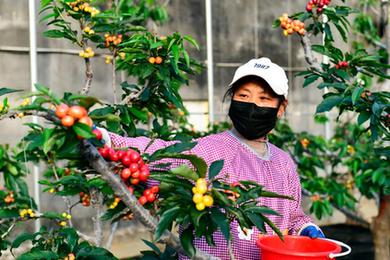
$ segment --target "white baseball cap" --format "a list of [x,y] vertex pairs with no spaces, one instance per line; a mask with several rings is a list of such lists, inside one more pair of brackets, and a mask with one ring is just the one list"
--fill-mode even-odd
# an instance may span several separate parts
[[256,76],[260,77],[265,80],[276,94],[282,95],[287,99],[288,89],[288,80],[285,72],[283,68],[278,65],[274,63],[268,58],[263,57],[258,59],[252,59],[246,63],[242,65],[236,70],[232,81],[229,85],[229,88],[240,79],[247,76]]

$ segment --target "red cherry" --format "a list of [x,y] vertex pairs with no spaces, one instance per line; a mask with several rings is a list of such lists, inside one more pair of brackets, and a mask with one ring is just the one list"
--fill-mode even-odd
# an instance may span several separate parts
[[128,186],[128,189],[131,194],[135,193],[134,192],[134,190],[133,186]]
[[63,103],[61,104],[60,105],[56,107],[56,109],[55,113],[57,117],[61,119],[62,118],[66,116],[69,110],[69,106]]
[[139,154],[140,153],[138,153],[134,151],[134,152],[130,154],[131,161],[135,163],[139,163],[138,162],[141,158]]
[[131,175],[131,173],[130,169],[126,168],[122,170],[121,175],[122,178],[127,180]]
[[102,147],[98,148],[98,151],[100,155],[104,158],[106,158],[108,155],[108,149],[106,148],[100,148]]
[[154,186],[150,188],[150,189],[152,193],[158,193],[159,190],[159,186]]
[[149,171],[149,167],[146,163],[144,166],[143,164],[140,168],[141,171]]
[[151,203],[152,202],[156,199],[156,195],[157,194],[151,193],[146,196],[146,197],[149,203],[150,202]]
[[121,150],[118,150],[117,153],[120,160],[125,156],[125,151]]
[[129,155],[128,157],[127,153],[122,159],[122,163],[123,165],[128,167],[128,165],[129,167],[131,163],[131,159]]
[[133,173],[138,171],[139,167],[137,163],[131,163],[129,167],[130,171]]
[[102,135],[101,131],[97,129],[93,129],[92,132],[95,136],[97,138],[95,139],[101,140],[102,139]]
[[324,8],[318,7],[317,9],[317,13],[321,13],[323,9]]
[[71,106],[68,111],[68,114],[74,118],[76,119],[80,119],[87,115],[87,111],[84,107],[80,106]]
[[143,194],[146,198],[149,194],[153,194],[152,193],[151,189],[147,189],[145,190],[144,190]]
[[138,202],[142,205],[146,204],[148,200],[147,199],[145,196],[141,196],[138,200]]
[[137,170],[136,172],[132,173],[131,177],[132,175],[132,178],[139,179],[140,177],[140,172],[138,171]]
[[338,65],[337,63],[335,66],[336,69],[339,69],[340,67],[339,63]]
[[129,156],[134,152],[136,152],[134,150],[130,149],[129,148],[126,152],[126,155]]
[[147,181],[150,175],[149,171],[141,171],[139,175],[139,177],[140,181],[145,182]]
[[140,180],[141,179],[132,178],[131,177],[130,182],[132,185],[136,185],[139,184]]
[[110,150],[109,156],[111,161],[115,162],[119,161],[119,158],[117,153],[113,150],[114,152],[113,154]]
[[312,12],[313,6],[312,5],[308,3],[306,6],[306,11],[308,12]]
[[82,197],[86,194],[84,192],[80,192],[79,195],[81,197]]
[[348,62],[346,61],[342,61],[341,64],[341,66],[346,67],[348,67]]
[[143,162],[142,157],[138,162],[139,167],[141,167],[145,165],[144,160]]

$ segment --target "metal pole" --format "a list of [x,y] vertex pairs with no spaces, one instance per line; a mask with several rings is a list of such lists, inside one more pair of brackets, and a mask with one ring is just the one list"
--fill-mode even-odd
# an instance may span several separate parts
[[213,67],[213,54],[212,31],[212,13],[211,0],[205,0],[206,16],[206,30],[207,52],[207,71],[208,93],[208,102],[209,118],[209,122],[211,125],[214,121],[214,90]]
[[[30,54],[30,67],[31,89],[32,92],[36,91],[34,83],[37,83],[37,57],[36,34],[36,21],[35,4],[35,0],[29,0],[29,32]],[[37,206],[37,210],[40,211],[40,193],[38,181],[39,181],[39,170],[38,166],[34,164],[33,167],[33,175],[34,195],[34,199]],[[35,220],[35,231],[38,232],[41,226],[40,218]],[[33,115],[32,120],[33,123],[38,123],[38,117],[34,116]]]

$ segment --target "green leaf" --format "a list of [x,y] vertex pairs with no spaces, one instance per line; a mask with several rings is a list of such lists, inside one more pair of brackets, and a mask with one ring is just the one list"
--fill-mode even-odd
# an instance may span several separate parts
[[154,251],[159,255],[162,253],[160,249],[153,243],[144,239],[141,240]]
[[214,207],[210,209],[211,213],[211,215],[210,215],[212,220],[220,229],[222,233],[227,241],[230,240],[230,231],[229,222],[226,216],[217,208],[214,208]]
[[198,44],[195,39],[194,40],[191,36],[187,35],[186,35],[182,38],[184,39],[190,43],[198,50],[200,49],[199,45]]
[[81,95],[77,95],[73,94],[67,98],[68,101],[72,101],[77,100],[78,105],[79,105],[88,109],[89,108],[98,103],[101,104],[101,102],[97,98],[89,96]]
[[176,206],[164,212],[161,217],[156,229],[154,236],[154,240],[158,241],[162,234],[165,232],[175,219],[178,214],[181,210],[182,209],[178,206]]
[[156,151],[155,154],[162,154],[181,153],[185,151],[189,150],[196,146],[197,143],[195,142],[180,142],[176,143],[167,147]]
[[48,30],[44,32],[43,31],[43,35],[46,37],[51,38],[61,38],[65,37],[66,33],[62,31],[58,30]]
[[182,49],[183,56],[187,66],[189,67],[190,65],[190,60],[189,55],[185,49]]
[[19,217],[19,213],[17,209],[0,209],[0,219],[8,218],[12,218]]
[[274,192],[264,190],[260,192],[262,197],[275,198],[281,198],[285,199],[294,200],[294,198],[290,196],[284,195],[279,194]]
[[258,230],[264,233],[266,232],[264,221],[261,216],[260,214],[250,213],[252,212],[246,212],[247,217],[249,218],[251,222],[255,225]]
[[184,178],[189,179],[196,181],[198,178],[199,180],[199,175],[196,173],[186,165],[184,164],[176,168],[170,170],[173,174],[184,177]]
[[41,259],[50,260],[55,260],[59,259],[58,255],[55,253],[51,251],[48,251],[40,250],[38,251],[28,252],[21,255],[16,259],[19,260],[43,260]]
[[65,236],[68,243],[71,249],[71,252],[73,252],[76,247],[78,243],[79,237],[75,229],[73,228],[62,228],[59,233],[64,236]]
[[52,0],[41,0],[40,10],[41,9],[45,7],[50,3],[51,3]]
[[61,213],[60,215],[58,212],[54,212],[48,211],[46,212],[44,212],[42,216],[45,218],[56,220],[58,219],[62,219]]
[[172,158],[189,160],[194,166],[196,170],[196,171],[200,178],[205,178],[207,170],[207,165],[205,161],[201,158],[195,155],[191,154],[163,154],[158,156],[160,157],[158,158]]
[[353,90],[352,97],[352,102],[354,106],[360,99],[361,95],[364,90],[364,88],[362,87],[357,87]]
[[133,106],[134,107],[130,107],[129,110],[133,115],[144,122],[146,122],[148,118],[148,113],[144,111],[142,111],[137,108]]
[[72,127],[72,128],[76,133],[78,135],[84,138],[95,138],[95,136],[92,132],[92,131],[91,127],[85,124],[77,122]]
[[43,148],[43,152],[47,155],[49,151],[51,151],[53,147],[56,143],[56,142],[58,139],[59,138],[58,135],[55,134],[51,136],[50,135],[49,139],[44,142]]
[[7,169],[12,175],[17,176],[18,174],[18,170],[15,165],[8,163],[7,165]]
[[195,209],[194,209],[190,211],[190,215],[192,220],[192,222],[196,229],[197,228],[198,228],[200,224],[200,221],[202,217],[203,216],[208,212],[204,210],[203,211],[199,211]]
[[246,213],[247,211],[249,212],[263,214],[267,214],[281,216],[278,212],[275,211],[268,207],[264,206],[252,206],[254,207],[249,207],[244,210]]
[[224,165],[224,160],[217,160],[219,161],[215,161],[210,165],[209,169],[209,173],[208,176],[209,180],[211,180],[217,176],[220,172],[222,169]]
[[76,259],[82,259],[111,260],[118,259],[109,251],[105,249],[100,247],[86,246],[84,247],[83,247],[78,251],[76,255]]
[[191,258],[195,255],[196,250],[193,244],[194,235],[193,234],[193,228],[190,226],[184,230],[181,236],[181,244],[183,247],[183,248],[187,255],[188,256]]
[[154,49],[159,47],[162,46],[163,46],[163,42],[159,41],[160,42],[156,42],[150,45],[150,49]]
[[318,79],[319,76],[317,75],[312,75],[305,77],[304,84],[303,82],[303,87],[305,87],[309,85]]
[[18,92],[22,91],[23,90],[19,90],[7,88],[0,88],[0,96],[11,93]]
[[24,242],[28,240],[33,240],[36,236],[38,234],[28,233],[25,232],[17,236],[13,241],[11,245],[11,249],[16,248],[17,248]]
[[220,202],[221,203],[225,205],[231,205],[231,201],[228,199],[226,195],[213,188],[212,191],[213,196],[214,200],[219,200]]
[[272,230],[274,230],[281,240],[283,240],[283,235],[276,225],[268,218],[266,216],[262,215],[260,215],[261,217],[264,221],[265,222],[270,226]]
[[371,114],[369,112],[363,111],[359,113],[357,120],[358,124],[361,125],[368,120],[371,116]]
[[377,170],[373,173],[372,178],[372,182],[375,183],[379,183],[379,180],[382,175],[383,175],[382,171],[378,170]]
[[60,99],[48,88],[38,83],[37,83],[33,85],[35,86],[35,88],[40,92],[50,97],[53,102],[58,105],[62,103]]
[[335,106],[336,106],[343,100],[343,96],[335,95],[330,95],[332,96],[327,96],[317,107],[316,113],[320,113],[325,112],[330,110]]

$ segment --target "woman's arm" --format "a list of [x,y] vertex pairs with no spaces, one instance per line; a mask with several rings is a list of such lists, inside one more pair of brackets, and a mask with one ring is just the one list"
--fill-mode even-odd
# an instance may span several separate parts
[[291,157],[286,167],[288,168],[290,175],[289,174],[290,186],[290,194],[294,199],[290,204],[290,219],[289,230],[291,234],[296,235],[300,232],[303,227],[313,224],[312,219],[303,212],[301,204],[301,197],[302,197],[300,180],[296,168],[296,166]]
[[165,141],[161,139],[154,139],[152,143],[150,144],[152,140],[149,138],[144,136],[138,137],[123,137],[119,135],[112,133],[108,132],[111,142],[111,146],[115,148],[131,147],[135,147],[141,151],[141,153],[145,153],[145,152],[150,154],[155,152],[157,150],[164,148],[173,144],[177,143],[179,141]]
[[152,144],[150,144],[151,140],[150,138],[142,136],[140,137],[123,137],[114,133],[109,132],[104,128],[98,128],[101,132],[104,140],[107,146],[114,148],[120,148],[133,147],[139,149],[142,154],[146,152],[150,154],[155,152],[157,150],[164,148],[178,142],[176,141],[166,141],[159,139],[155,139]]

